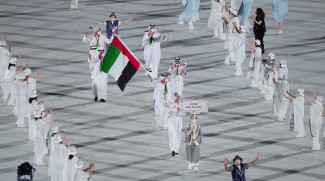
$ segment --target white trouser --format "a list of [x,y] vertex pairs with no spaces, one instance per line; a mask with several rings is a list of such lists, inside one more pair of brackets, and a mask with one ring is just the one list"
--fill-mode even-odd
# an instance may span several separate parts
[[266,84],[265,86],[266,96],[266,97],[270,99],[273,98],[274,94],[275,88],[276,87],[272,86]]
[[239,63],[236,63],[236,75],[242,75],[243,74],[242,70],[242,66],[241,65],[243,64]]
[[313,137],[312,138],[313,147],[311,148],[316,149],[320,149],[319,136],[319,134],[318,134]]
[[34,140],[35,136],[35,120],[33,119],[29,119],[28,123],[29,121],[29,130],[28,134],[29,140]]
[[34,150],[35,154],[34,161],[35,163],[39,164],[43,163],[43,157],[47,152],[46,144],[46,140],[42,138],[38,138],[38,137],[34,139]]
[[194,29],[193,23],[190,21],[189,23],[188,21],[189,29]]

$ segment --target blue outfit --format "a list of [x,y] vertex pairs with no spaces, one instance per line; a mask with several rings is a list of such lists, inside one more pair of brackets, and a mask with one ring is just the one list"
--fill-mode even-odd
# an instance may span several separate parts
[[180,16],[179,19],[181,21],[187,22],[191,22],[193,17],[194,17],[197,12],[198,12],[200,4],[200,0],[187,0],[187,3],[184,10]]
[[273,0],[273,7],[274,15],[274,19],[279,22],[283,21],[283,20],[286,16],[288,12],[288,0]]
[[253,2],[253,0],[243,0],[239,10],[238,11],[237,16],[239,20],[240,25],[242,25],[247,26],[250,13]]
[[112,35],[113,32],[112,32],[115,27],[117,27],[116,34],[118,34],[118,26],[119,22],[118,20],[114,20],[112,24],[112,21],[108,20],[107,22],[106,20],[106,30],[107,38],[110,39]]
[[232,165],[230,168],[230,171],[232,175],[232,181],[246,181],[245,174],[245,170],[248,169],[248,163],[241,163],[241,165],[239,169],[236,165]]

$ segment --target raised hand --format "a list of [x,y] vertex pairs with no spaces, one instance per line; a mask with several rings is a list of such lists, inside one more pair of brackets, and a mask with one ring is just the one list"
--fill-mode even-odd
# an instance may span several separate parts
[[224,161],[225,164],[229,164],[229,162],[230,162],[228,158],[225,158]]

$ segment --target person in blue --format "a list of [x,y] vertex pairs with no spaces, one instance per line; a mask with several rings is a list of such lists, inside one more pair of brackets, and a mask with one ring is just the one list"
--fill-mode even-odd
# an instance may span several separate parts
[[200,4],[200,0],[186,0],[185,8],[184,9],[181,15],[180,15],[178,24],[182,25],[185,23],[183,22],[188,22],[189,26],[188,30],[193,30],[194,28],[192,21],[196,19],[196,15],[198,12]]
[[280,36],[283,32],[282,29],[283,25],[283,21],[286,16],[288,12],[288,0],[273,0],[273,4],[274,18],[277,21],[278,25],[278,33]]
[[243,0],[241,5],[238,11],[237,16],[239,20],[241,26],[242,25],[243,25],[247,27],[248,26],[248,22],[251,9],[253,2],[253,0]]
[[130,19],[123,20],[121,21],[116,19],[116,16],[114,12],[112,12],[109,17],[109,20],[108,20],[104,22],[93,21],[94,24],[98,24],[102,25],[106,27],[106,34],[108,39],[110,39],[114,31],[118,36],[118,27],[120,24],[127,23],[133,20],[134,19],[128,18]]
[[246,169],[255,165],[257,161],[261,159],[261,155],[259,153],[256,158],[252,161],[248,163],[243,163],[243,159],[239,156],[237,154],[233,160],[233,164],[234,163],[232,166],[228,167],[229,162],[230,162],[227,157],[226,159],[225,157],[224,161],[224,165],[225,165],[224,169],[229,172],[231,172],[232,176],[232,181],[246,181],[245,172]]

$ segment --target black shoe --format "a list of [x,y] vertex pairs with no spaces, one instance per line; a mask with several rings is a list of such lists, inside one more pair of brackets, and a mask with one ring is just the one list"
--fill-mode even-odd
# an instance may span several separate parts
[[173,150],[172,152],[172,156],[174,157],[175,156],[175,152]]
[[179,154],[175,152],[176,156],[177,155]]
[[101,99],[100,102],[105,102],[105,100],[103,99]]
[[94,101],[97,102],[98,98],[96,97],[95,96]]

